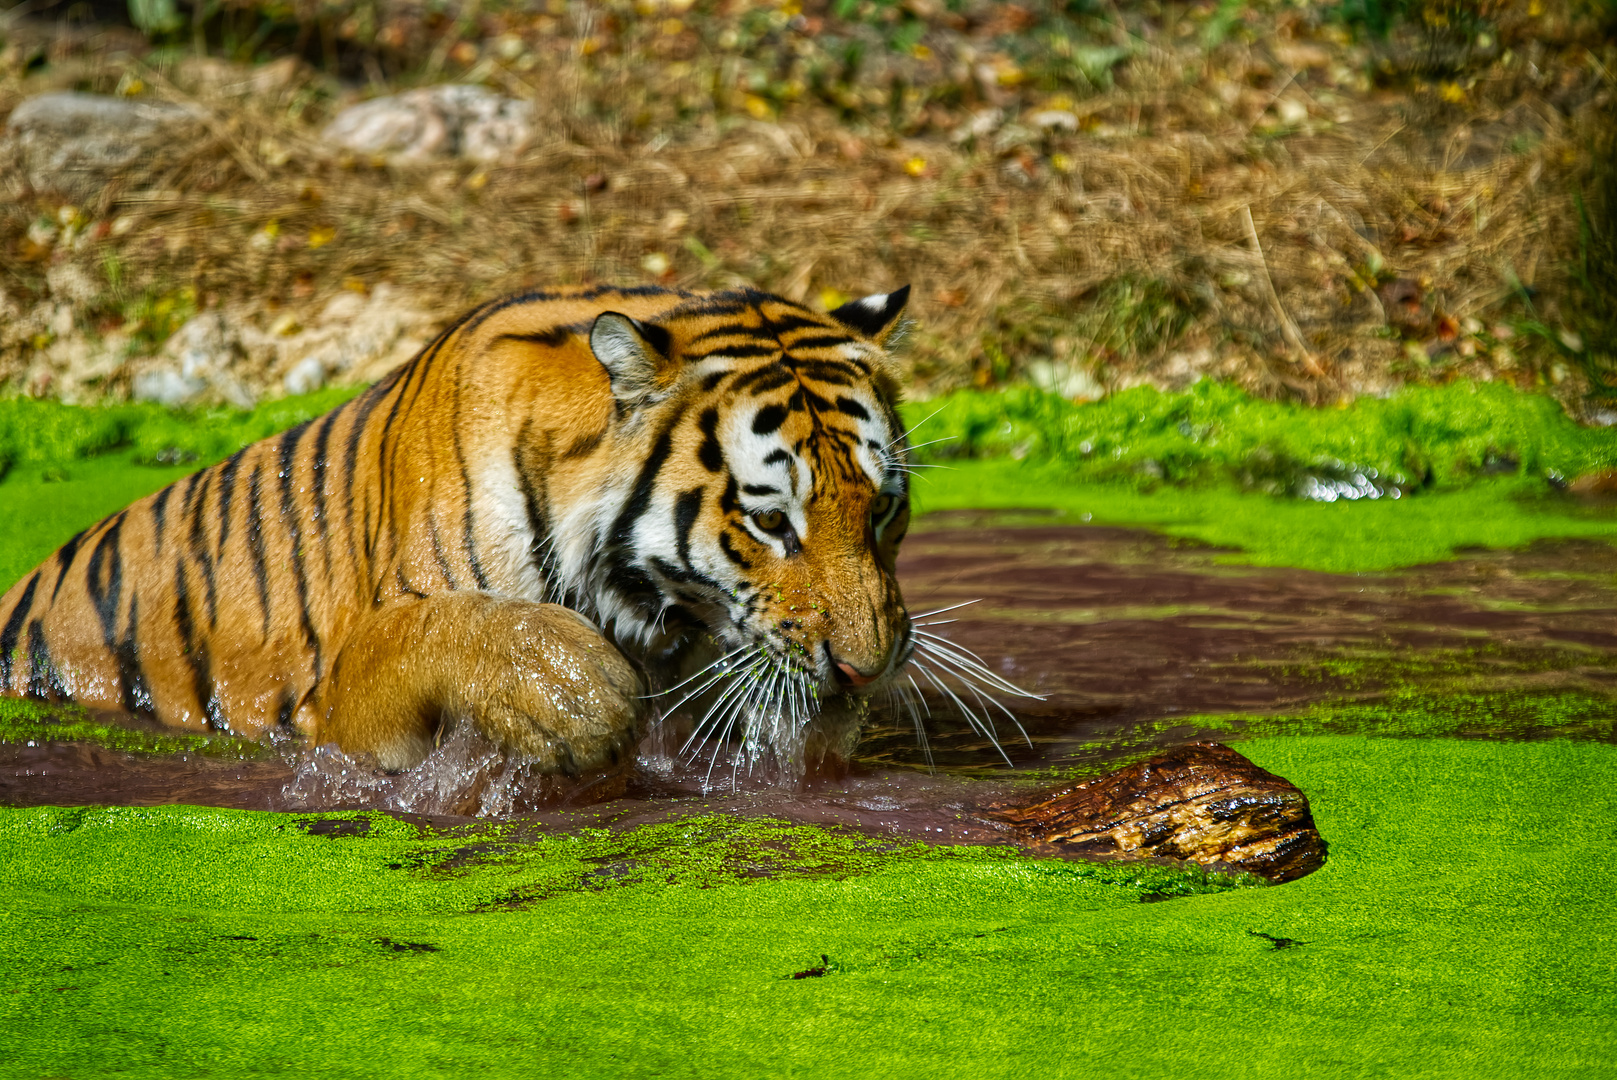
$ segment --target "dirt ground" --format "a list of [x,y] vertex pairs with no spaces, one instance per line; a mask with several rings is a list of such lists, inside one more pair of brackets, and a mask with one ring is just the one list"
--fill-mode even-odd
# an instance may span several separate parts
[[[1027,379],[1078,399],[1145,382],[1176,388],[1207,374],[1261,393],[1326,404],[1414,380],[1495,379],[1551,388],[1574,415],[1594,416],[1617,398],[1611,219],[1617,9],[1602,0],[1477,0],[1213,3],[741,0],[433,4],[241,0],[175,11],[171,0],[139,0],[148,32],[134,29],[122,5],[34,2],[0,13],[0,117],[41,92],[71,90],[188,107],[196,134],[157,145],[92,190],[63,190],[0,152],[0,386],[74,401],[127,396],[188,347],[171,336],[201,315],[186,337],[232,351],[232,375],[201,395],[244,402],[332,379],[374,378],[467,304],[528,285],[586,281],[758,286],[819,307],[911,282],[918,326],[905,355],[916,396]],[[411,160],[344,149],[322,133],[344,107],[395,92],[448,83],[479,85],[527,105],[531,135],[510,153],[476,160],[452,150]]]

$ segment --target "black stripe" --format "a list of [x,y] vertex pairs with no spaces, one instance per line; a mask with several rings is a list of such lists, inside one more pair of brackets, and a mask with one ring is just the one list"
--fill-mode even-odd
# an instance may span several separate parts
[[268,579],[260,485],[261,470],[259,465],[255,464],[249,479],[248,528],[248,543],[255,579],[263,613],[262,626],[263,641],[268,641],[271,624],[271,607]]
[[[408,411],[404,403],[408,394],[411,409],[426,386],[429,367],[460,322],[441,333],[430,346],[411,361],[403,377],[397,384],[398,392],[378,435],[377,456],[377,495],[379,507],[379,521],[386,518],[393,551],[397,550],[396,524],[386,512],[392,483],[396,475],[398,440],[389,441],[395,422],[403,410]],[[368,562],[373,558],[378,538],[372,538],[368,500],[365,529],[365,549]]]
[[282,522],[287,531],[291,545],[291,558],[300,609],[300,620],[306,644],[313,650],[313,666],[315,682],[320,681],[323,671],[321,642],[313,626],[309,603],[309,594],[304,555],[302,548],[302,531],[294,498],[294,479],[297,445],[309,426],[309,422],[305,421],[284,433],[280,438],[279,453],[280,505]]
[[650,612],[660,607],[662,602],[662,595],[648,575],[638,567],[619,565],[612,568],[606,576],[606,585],[632,604]]
[[769,453],[763,460],[763,464],[768,465],[789,461],[791,456],[786,450],[778,448]]
[[248,448],[244,448],[238,451],[218,467],[218,506],[217,515],[220,523],[216,559],[222,559],[227,540],[231,530],[231,509],[237,481],[237,473]]
[[719,502],[721,511],[727,514],[741,513],[741,509],[737,495],[737,482],[733,474],[728,477],[727,483],[721,494]]
[[700,389],[703,394],[713,393],[723,381],[735,373],[735,369],[723,369],[711,372],[704,376],[700,384]]
[[797,377],[792,370],[782,365],[772,365],[765,368],[760,369],[737,381],[736,385],[732,388],[734,392],[748,391],[755,397],[772,391],[791,383]]
[[87,530],[82,530],[71,538],[56,552],[55,559],[58,565],[58,575],[52,592],[51,601],[54,605],[67,572],[73,561],[79,546]]
[[743,570],[751,570],[751,563],[735,549],[730,540],[730,530],[727,528],[719,533],[719,545],[724,554],[735,564]]
[[[765,316],[769,330],[778,338],[797,330],[812,329],[824,334],[829,328],[822,321],[808,316],[788,313],[778,316]],[[845,336],[837,339],[845,343],[848,339]],[[791,348],[798,347],[795,342]]]
[[771,485],[747,484],[742,486],[742,491],[748,494],[759,495],[779,494],[781,490],[776,487]]
[[314,503],[314,516],[324,563],[326,578],[329,584],[332,578],[326,476],[329,463],[328,456],[329,437],[340,410],[334,410],[325,415],[317,431],[312,464],[312,492]]
[[[678,567],[657,556],[652,556],[649,561],[653,568],[668,581],[678,584],[693,584],[713,589],[722,589],[718,582],[696,570]],[[695,597],[687,598],[700,599]]]
[[447,585],[452,589],[458,588],[452,569],[444,552],[438,527],[436,514],[429,509],[428,518],[429,534],[434,555]]
[[213,477],[211,472],[204,477],[200,489],[191,508],[191,524],[189,536],[192,557],[202,572],[206,593],[206,599],[210,628],[217,627],[217,594],[213,563],[206,535],[206,513],[207,499]]
[[794,370],[787,362],[778,361],[773,363],[759,366],[738,377],[731,388],[732,392],[739,393],[761,383],[768,383],[767,389],[784,385],[795,378]]
[[791,341],[788,347],[791,352],[795,353],[806,350],[850,345],[850,339],[844,335],[826,334],[822,334],[815,336],[805,336]]
[[[754,418],[751,429],[754,434],[761,435],[768,435],[778,431],[788,417],[790,405],[784,407],[778,404],[771,404],[760,409]],[[798,395],[794,393],[792,401],[801,401]]]
[[416,589],[408,583],[403,573],[402,567],[396,567],[396,579],[401,592],[419,598],[426,598],[427,594]]
[[690,535],[700,511],[705,488],[698,487],[680,494],[675,502],[674,515],[677,551],[680,561],[688,570],[691,566],[689,546]]
[[182,652],[192,672],[192,688],[200,709],[206,717],[210,730],[227,731],[211,675],[211,659],[207,641],[197,639],[183,560],[175,560],[175,596],[174,619],[182,641]]
[[869,372],[861,372],[849,365],[824,361],[809,361],[797,365],[798,375],[815,381],[840,386],[852,386],[869,376]]
[[499,335],[492,340],[491,347],[505,341],[516,341],[553,347],[558,347],[566,343],[573,335],[573,330],[567,325],[559,325],[546,330],[527,333],[508,333]]
[[[685,344],[687,355],[699,358],[716,355],[730,355],[729,348],[768,348],[770,355],[782,351],[779,343],[766,327],[753,327],[731,324],[726,324],[699,332],[691,337]],[[694,351],[699,344],[706,345],[706,351],[699,354]],[[712,344],[726,339],[733,344]]]
[[11,690],[15,658],[14,654],[21,636],[23,626],[32,610],[35,593],[40,579],[40,572],[36,571],[30,579],[0,634],[0,690]]
[[839,395],[835,403],[838,411],[861,420],[870,420],[870,415],[867,409],[860,403],[854,399]]
[[601,444],[607,434],[607,428],[603,428],[591,435],[580,436],[564,451],[562,457],[569,460],[587,456],[595,451]]
[[788,403],[788,407],[795,409],[803,407],[805,403],[810,411],[815,414],[834,411],[835,407],[830,400],[819,395],[806,385],[800,385],[799,389],[794,393]]
[[703,411],[699,419],[699,428],[703,436],[703,440],[699,449],[699,460],[708,471],[716,473],[722,471],[724,464],[724,454],[716,433],[720,417],[717,409],[711,407]]
[[[344,461],[346,492],[345,507],[350,562],[355,566],[356,579],[360,576],[358,570],[358,549],[356,542],[354,499],[358,446],[363,437],[370,414],[401,379],[405,369],[399,367],[385,379],[359,398],[359,406],[346,440]],[[367,523],[365,541],[366,554],[370,554],[369,528]]]
[[101,624],[104,645],[108,650],[115,651],[117,639],[117,620],[122,588],[121,528],[125,515],[120,513],[98,541],[91,553],[86,570],[86,587]]
[[478,587],[484,590],[489,589],[489,582],[479,560],[476,547],[475,524],[473,504],[474,494],[465,455],[462,436],[461,409],[463,383],[460,377],[460,367],[457,362],[451,412],[451,424],[454,450],[463,487],[462,536],[463,549]]
[[768,358],[779,356],[782,350],[779,345],[768,339],[756,339],[754,343],[712,347],[705,353],[698,355],[692,355],[685,358],[688,363],[698,363],[716,357],[739,360]]
[[166,508],[167,502],[177,485],[172,484],[159,491],[152,505],[152,511],[154,522],[154,555],[161,555],[163,536],[166,520]]
[[150,714],[154,708],[149,685],[138,657],[138,597],[132,596],[126,632],[114,649],[119,675],[123,707],[128,712]]
[[62,700],[70,697],[50,656],[41,620],[35,619],[28,625],[28,647],[30,667],[29,684],[26,692],[28,697],[44,700]]
[[[512,452],[513,465],[518,477],[530,530],[529,558],[541,578],[545,597],[550,595],[550,582],[544,553],[550,533],[548,489],[543,460],[533,470],[526,467],[525,457],[542,454],[531,434],[534,421],[530,418],[524,421]],[[549,439],[548,432],[545,437],[545,444],[548,449]]]
[[670,455],[673,425],[681,418],[677,414],[671,418],[656,438],[646,461],[642,466],[631,494],[615,521],[609,535],[614,546],[621,549],[631,548],[633,541],[633,530],[636,523],[648,510],[657,476]]
[[474,528],[474,517],[471,503],[472,497],[472,488],[466,468],[462,463],[461,472],[466,502],[463,513],[463,547],[479,588],[485,590],[489,589],[489,581],[480,563],[476,548]]

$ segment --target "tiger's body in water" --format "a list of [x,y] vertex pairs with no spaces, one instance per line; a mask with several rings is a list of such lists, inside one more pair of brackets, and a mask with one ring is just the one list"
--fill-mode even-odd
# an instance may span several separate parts
[[863,699],[890,683],[914,644],[893,568],[908,519],[905,434],[896,416],[897,379],[889,352],[909,289],[872,296],[825,315],[753,290],[697,294],[659,288],[576,287],[510,297],[468,312],[412,361],[343,406],[173,484],[82,532],[0,598],[0,692],[144,714],[177,728],[224,730],[253,738],[277,727],[402,770],[422,761],[448,726],[465,722],[545,772],[575,774],[631,759],[645,722],[648,692],[723,654],[747,686],[721,714],[749,745],[791,763],[846,755],[856,737]]

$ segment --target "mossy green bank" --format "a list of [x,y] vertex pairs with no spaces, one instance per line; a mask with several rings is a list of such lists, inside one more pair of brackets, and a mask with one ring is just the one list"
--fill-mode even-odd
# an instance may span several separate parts
[[1570,739],[1529,743],[1301,736],[1241,743],[1242,752],[1308,791],[1331,858],[1319,873],[1277,888],[1185,888],[1190,895],[1151,904],[1173,872],[1034,861],[1003,850],[887,849],[855,836],[707,815],[652,829],[525,840],[509,833],[430,834],[382,815],[310,817],[177,808],[0,811],[0,1076],[820,1076],[1601,1077],[1617,1052],[1617,904],[1613,890],[1617,747]]
[[[1550,398],[1486,383],[1410,388],[1385,399],[1363,399],[1343,409],[1313,409],[1254,399],[1229,386],[1205,381],[1178,395],[1141,387],[1086,405],[1028,388],[965,394],[906,407],[920,466],[914,499],[921,513],[950,509],[1040,508],[1059,511],[1070,521],[1146,527],[1234,551],[1237,561],[1344,572],[1386,569],[1448,558],[1459,547],[1511,548],[1547,537],[1617,538],[1617,507],[1584,504],[1559,489],[1581,473],[1617,466],[1617,433],[1575,425]],[[330,409],[357,391],[348,387],[275,402],[246,413],[224,410],[177,414],[149,404],[83,408],[22,399],[0,400],[0,496],[9,526],[0,532],[0,583],[15,581],[83,526],[238,448]]]
[[1141,386],[1094,403],[1076,403],[1026,386],[993,393],[965,392],[904,409],[923,470],[913,489],[919,510],[1036,508],[1059,511],[1067,521],[1145,527],[1235,552],[1232,561],[1340,572],[1384,570],[1446,559],[1464,547],[1513,548],[1547,537],[1617,540],[1617,507],[1587,504],[1561,490],[1579,475],[1617,467],[1617,431],[1578,426],[1550,398],[1490,383],[1406,388],[1385,399],[1363,398],[1343,408],[1319,409],[1255,399],[1228,385],[1205,380],[1178,394]]

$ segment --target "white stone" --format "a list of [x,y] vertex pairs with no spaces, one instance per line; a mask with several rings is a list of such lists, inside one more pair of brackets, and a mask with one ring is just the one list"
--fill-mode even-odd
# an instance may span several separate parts
[[36,189],[55,190],[79,198],[93,198],[113,175],[136,162],[156,144],[176,139],[198,124],[190,111],[179,105],[65,91],[42,94],[22,102],[10,115],[0,156],[11,156],[21,164],[30,184]]
[[533,137],[534,119],[531,103],[501,95],[481,86],[445,85],[375,99],[344,109],[323,131],[324,140],[353,152],[387,157],[398,163],[417,163],[445,157],[461,157],[482,163],[507,159],[520,152]]
[[326,372],[323,363],[316,357],[308,357],[296,364],[286,375],[283,381],[286,392],[290,395],[302,395],[319,389],[325,384]]
[[200,396],[207,388],[207,383],[198,378],[188,378],[177,371],[167,368],[157,368],[138,374],[133,380],[132,395],[136,401],[152,401],[171,407],[183,404]]
[[1027,122],[1038,129],[1051,130],[1077,131],[1079,126],[1078,118],[1072,111],[1060,109],[1053,109],[1036,112],[1027,117]]

